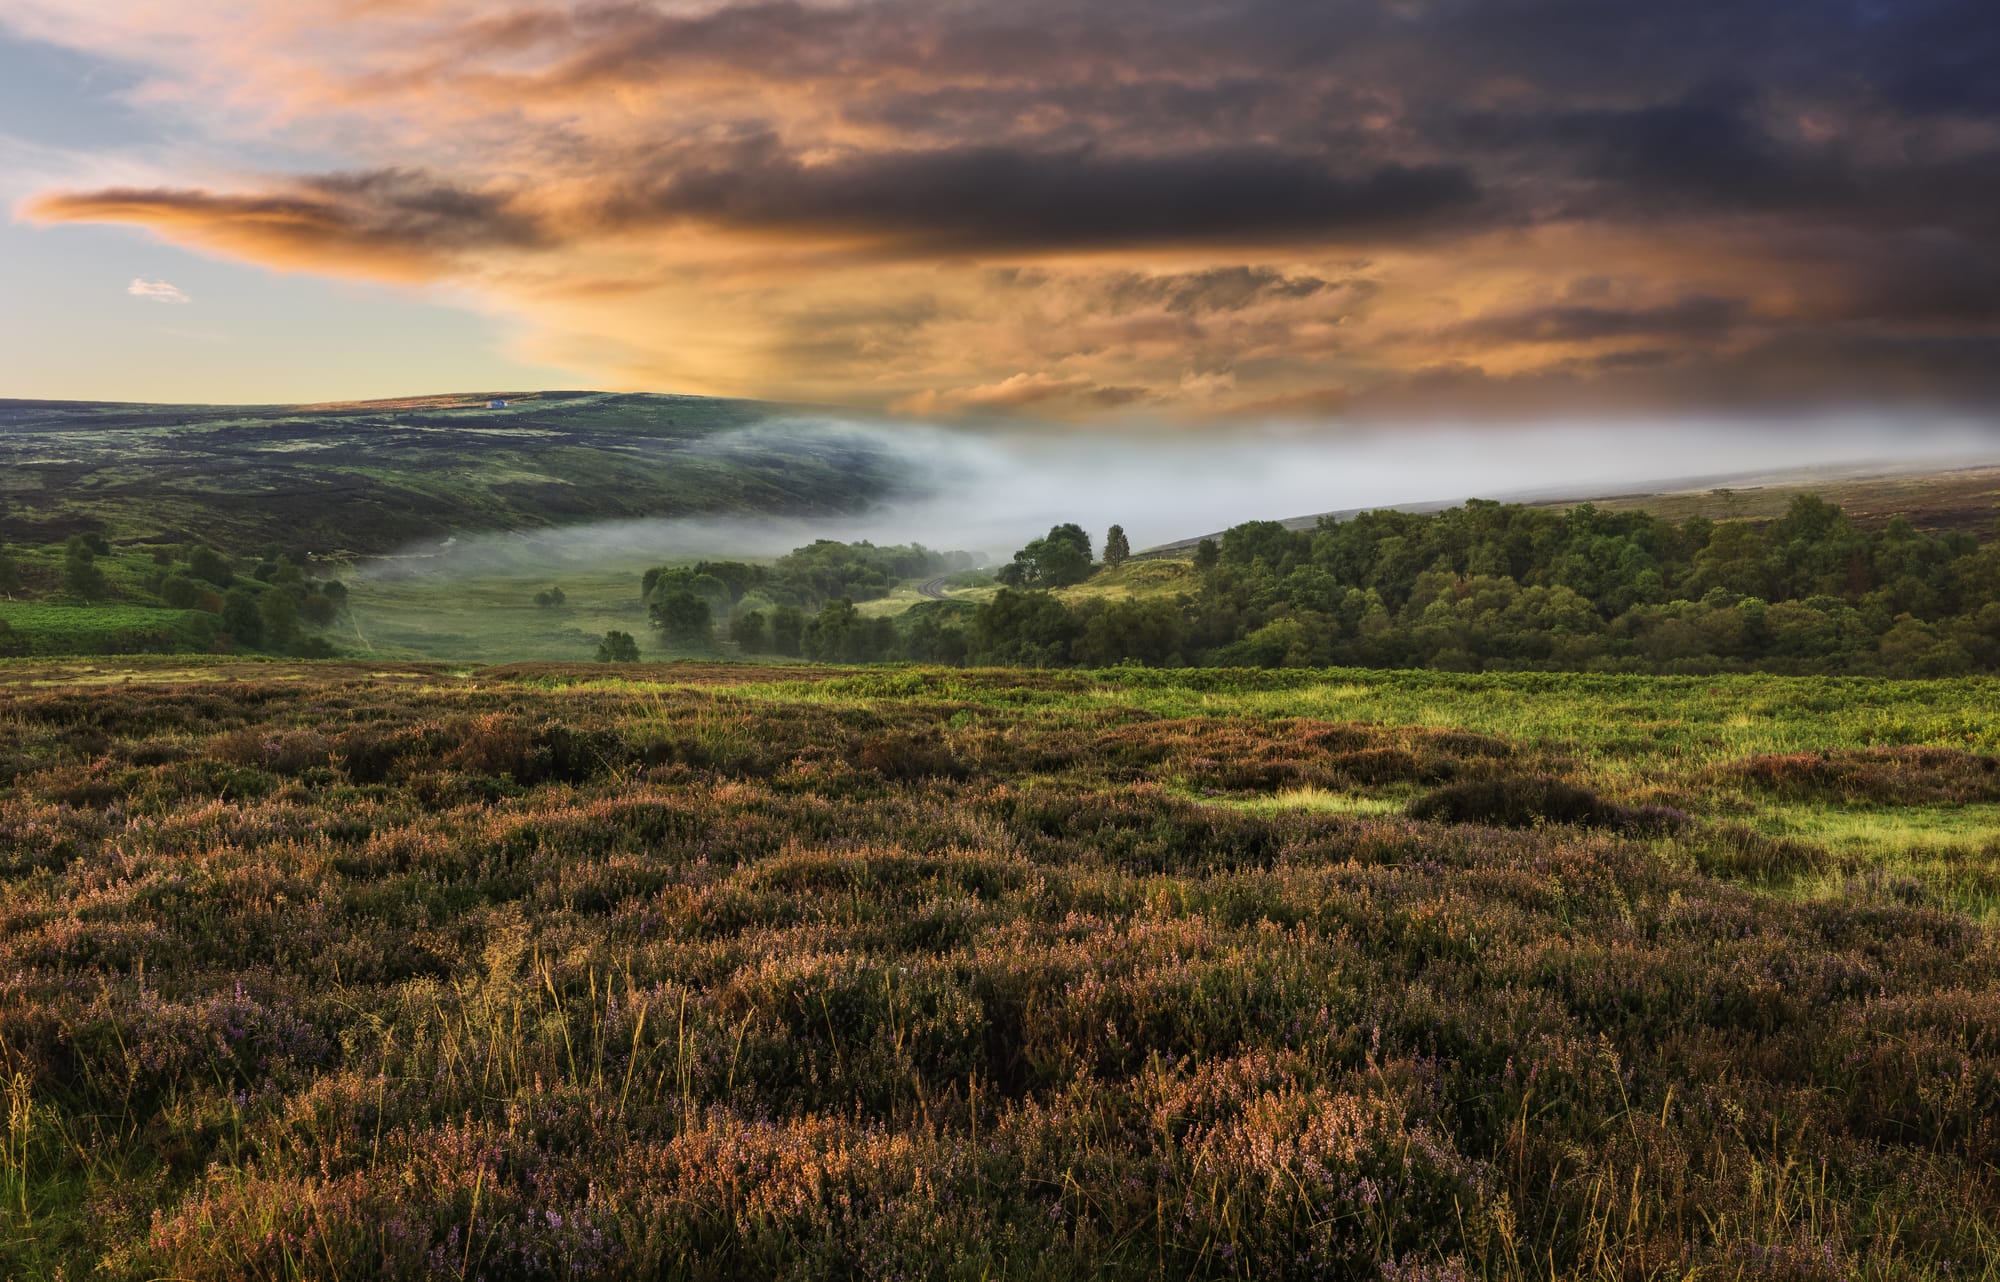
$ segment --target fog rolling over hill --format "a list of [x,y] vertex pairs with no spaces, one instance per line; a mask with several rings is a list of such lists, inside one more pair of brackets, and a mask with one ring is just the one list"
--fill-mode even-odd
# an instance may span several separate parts
[[899,488],[843,510],[830,503],[812,513],[719,502],[704,512],[572,523],[526,531],[462,531],[443,555],[434,544],[404,550],[403,572],[516,573],[635,559],[772,556],[820,537],[965,549],[998,561],[1054,524],[1073,520],[1098,533],[1118,522],[1140,548],[1188,540],[1244,521],[1390,506],[1445,506],[1475,497],[1554,501],[1675,487],[1699,476],[1705,485],[1799,483],[2000,463],[2000,428],[1969,417],[1885,418],[1858,415],[1807,420],[1711,419],[1521,425],[1245,424],[1226,431],[1188,432],[1130,427],[1082,435],[1021,423],[949,428],[912,420],[874,420],[786,410],[725,438],[737,451],[829,449],[892,461]]
[[277,407],[169,406],[0,400],[0,538],[25,543],[57,541],[83,531],[120,541],[209,542],[236,552],[279,548],[316,556],[385,553],[466,533],[720,513],[829,518],[920,492],[928,483],[883,439],[819,418],[806,429],[790,426],[781,407],[709,398],[549,391],[518,396],[433,396],[372,403]]
[[284,407],[171,406],[0,400],[0,539],[53,542],[85,530],[127,543],[203,541],[246,553],[280,548],[321,558],[388,557],[380,571],[527,574],[585,565],[718,555],[773,556],[818,537],[962,548],[998,559],[1058,521],[1124,525],[1137,547],[1169,543],[1250,519],[1480,497],[1586,498],[1693,476],[1783,475],[1815,468],[1882,473],[2000,461],[2000,428],[1967,415],[1656,419],[1528,424],[1249,424],[1205,432],[1130,426],[1084,434],[1020,423],[952,426],[767,403],[676,396],[553,391],[512,395],[439,395],[378,402]]

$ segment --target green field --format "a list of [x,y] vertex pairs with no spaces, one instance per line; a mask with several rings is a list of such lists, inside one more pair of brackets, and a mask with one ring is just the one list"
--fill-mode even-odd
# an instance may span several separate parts
[[116,604],[86,606],[46,602],[0,600],[0,620],[28,653],[46,656],[166,652],[204,649],[204,637],[213,636],[212,621],[198,612]]
[[[589,659],[607,630],[631,632],[647,650],[656,645],[640,595],[641,565],[617,565],[550,576],[520,575],[409,579],[364,576],[353,583],[348,616],[330,635],[345,652],[366,658],[431,658],[482,662]],[[562,608],[537,607],[534,594],[558,583],[568,598]]]
[[1066,672],[693,665],[278,663],[181,658],[0,666],[0,951],[0,1274],[11,1278],[692,1277],[1683,1279],[1989,1278],[2000,1271],[2000,690],[1994,682],[1216,670]]

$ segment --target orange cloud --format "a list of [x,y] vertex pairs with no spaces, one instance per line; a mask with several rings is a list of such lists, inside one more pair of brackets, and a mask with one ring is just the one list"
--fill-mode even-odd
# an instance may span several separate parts
[[1985,397],[2000,375],[2000,256],[2000,113],[1974,87],[1930,76],[1925,98],[1889,72],[1917,56],[1881,24],[1868,37],[1889,62],[1860,106],[1852,70],[1788,45],[1784,83],[1764,86],[1773,9],[1706,0],[1657,13],[1646,63],[1606,66],[1601,47],[1640,0],[1611,0],[1534,39],[1463,8],[1362,4],[1328,11],[1137,0],[946,7],[920,1],[560,4],[513,0],[224,0],[192,9],[144,0],[16,0],[0,25],[153,69],[137,96],[227,158],[243,145],[345,159],[334,173],[47,190],[21,207],[35,221],[128,223],[192,249],[283,269],[447,288],[510,321],[524,351],[602,383],[899,407],[908,413],[1298,415],[1380,404],[1664,403],[1706,396],[1860,394],[1863,383]]

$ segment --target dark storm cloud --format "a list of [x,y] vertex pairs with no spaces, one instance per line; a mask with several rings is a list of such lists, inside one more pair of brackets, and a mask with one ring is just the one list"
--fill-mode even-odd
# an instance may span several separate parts
[[1725,336],[1745,319],[1749,309],[1743,300],[1696,295],[1658,307],[1634,308],[1564,305],[1480,318],[1454,328],[1455,336],[1490,343],[1581,343],[1612,339],[1645,338],[1649,339],[1712,340]]
[[1702,351],[1680,346],[1653,346],[1564,359],[1521,372],[1494,373],[1465,361],[1441,361],[1382,381],[1352,400],[1365,413],[1403,411],[1438,412],[1475,404],[1496,415],[1546,414],[1592,408],[1695,413],[1745,407],[1773,411],[1807,411],[1886,403],[1950,405],[1991,404],[2000,399],[2000,334],[1901,335],[1858,324],[1801,328],[1732,350]]
[[[376,0],[244,0],[280,13],[330,6],[346,26],[300,62],[315,75],[260,81],[281,115],[338,123],[328,136],[419,140],[347,173],[219,191],[196,186],[49,194],[28,207],[40,217],[130,221],[257,260],[448,277],[460,262],[537,280],[538,300],[562,293],[564,256],[659,300],[576,325],[593,351],[661,316],[660,360],[631,367],[681,376],[711,303],[735,326],[719,351],[759,379],[809,370],[813,389],[862,383],[885,402],[966,406],[1131,403],[1182,396],[1206,409],[1364,402],[1370,389],[1593,389],[1639,397],[1745,394],[1814,384],[1848,393],[1923,385],[1985,399],[1995,384],[1981,365],[2000,321],[2000,3],[1977,0],[984,0],[500,2],[424,0],[399,27]],[[142,21],[164,21],[142,0],[99,0]],[[262,49],[238,51],[262,75]]]
[[858,154],[809,165],[767,143],[744,144],[721,162],[675,169],[657,185],[612,207],[614,221],[684,216],[736,227],[849,232],[931,250],[1064,248],[1159,243],[1180,244],[1287,237],[1340,239],[1384,234],[1411,235],[1469,216],[1480,194],[1470,175],[1460,167],[1387,165],[1345,173],[1324,158],[1259,147],[1134,156],[1083,148],[1054,152],[988,146]]

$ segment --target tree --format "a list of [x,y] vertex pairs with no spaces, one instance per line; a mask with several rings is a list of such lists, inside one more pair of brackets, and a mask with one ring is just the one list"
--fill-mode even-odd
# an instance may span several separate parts
[[263,620],[258,601],[258,592],[239,586],[229,590],[223,599],[222,620],[223,629],[237,644],[253,648],[261,646],[263,641]]
[[1071,644],[1072,661],[1087,666],[1109,666],[1124,662],[1135,662],[1154,667],[1179,663],[1184,625],[1178,608],[1172,601],[1156,598],[1105,603],[1095,601],[1078,613],[1084,627]]
[[794,657],[801,653],[805,621],[803,613],[797,606],[781,605],[773,611],[770,622],[773,651],[781,656]]
[[274,649],[286,649],[294,645],[300,638],[299,613],[297,603],[288,591],[281,589],[271,589],[260,594],[257,604],[265,645]]
[[[964,629],[947,622],[957,617],[956,603],[925,603],[914,608],[904,617],[909,620],[909,629],[903,643],[906,657],[915,662],[963,665],[967,656],[968,646]],[[933,605],[954,607],[951,616],[926,606]]]
[[706,572],[706,565],[690,567],[686,566],[663,568],[653,575],[653,583],[647,598],[649,606],[668,593],[677,592],[691,593],[709,605],[712,614],[726,612],[732,605],[734,598],[728,585],[722,579]]
[[537,606],[544,609],[553,609],[563,607],[566,602],[566,593],[558,586],[553,586],[535,594],[534,601]]
[[1112,524],[1107,532],[1103,550],[1103,563],[1107,569],[1116,569],[1130,558],[1130,549],[1128,540],[1122,525]]
[[17,563],[13,557],[0,550],[0,595],[10,596],[20,591],[22,586]]
[[618,630],[608,630],[595,653],[598,662],[637,662],[640,656],[636,640],[630,633]]
[[731,619],[729,627],[730,638],[746,653],[762,652],[766,644],[766,617],[761,611],[751,610],[735,616]]
[[316,627],[323,628],[328,627],[336,621],[339,611],[337,603],[329,596],[321,592],[314,592],[306,595],[299,603],[300,612],[305,621]]
[[229,561],[211,547],[197,545],[188,553],[189,573],[218,587],[229,587],[233,581],[233,574]]
[[169,574],[161,584],[160,595],[167,606],[178,609],[195,609],[203,591],[196,582],[184,574]]
[[707,601],[686,588],[673,588],[657,593],[650,610],[654,625],[670,644],[686,647],[706,647],[712,644],[713,615]]
[[1012,564],[1002,570],[999,576],[1003,583],[1011,587],[1051,589],[1074,585],[1089,577],[1092,570],[1091,549],[1088,535],[1075,523],[1067,523],[1052,528],[1044,538],[1035,540],[1016,553]]
[[89,542],[90,536],[72,536],[66,550],[63,584],[67,590],[87,600],[95,600],[107,590],[108,582],[102,569],[96,565],[95,556]]
[[1060,666],[1070,661],[1070,645],[1082,630],[1074,616],[1058,599],[1044,592],[1023,592],[1003,588],[994,598],[980,607],[972,622],[972,656],[979,662],[1035,667]]
[[1198,543],[1193,559],[1193,563],[1197,571],[1205,573],[1214,569],[1220,560],[1221,549],[1213,538],[1204,538]]
[[803,639],[804,652],[808,657],[818,660],[855,663],[868,661],[876,656],[869,653],[871,639],[869,621],[861,618],[852,602],[844,598],[826,603],[815,617],[806,624]]

